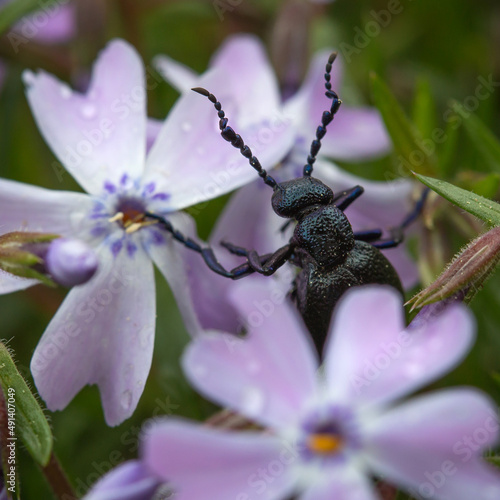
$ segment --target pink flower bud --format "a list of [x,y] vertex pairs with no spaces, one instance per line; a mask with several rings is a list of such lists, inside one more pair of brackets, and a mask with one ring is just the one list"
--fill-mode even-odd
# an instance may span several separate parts
[[72,239],[61,238],[52,241],[45,257],[45,265],[47,270],[55,282],[67,287],[71,287],[85,283],[91,279],[95,273],[98,267],[98,260],[94,251],[87,245],[81,241]]

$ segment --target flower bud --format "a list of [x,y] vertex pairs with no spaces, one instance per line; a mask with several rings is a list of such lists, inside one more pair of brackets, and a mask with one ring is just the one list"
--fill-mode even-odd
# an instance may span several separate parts
[[19,277],[38,280],[46,285],[53,286],[57,283],[69,287],[82,284],[90,280],[97,270],[98,264],[97,256],[91,248],[80,240],[61,238],[57,235],[41,233],[21,232],[12,232],[0,236],[0,269]]
[[495,227],[474,240],[461,250],[444,271],[433,283],[413,297],[408,303],[412,303],[412,310],[456,295],[468,303],[490,275],[494,272],[500,257],[500,227]]
[[71,287],[85,283],[91,279],[97,270],[98,266],[98,260],[94,251],[86,244],[79,240],[63,238],[52,241],[45,257],[45,266],[54,281],[66,287]]

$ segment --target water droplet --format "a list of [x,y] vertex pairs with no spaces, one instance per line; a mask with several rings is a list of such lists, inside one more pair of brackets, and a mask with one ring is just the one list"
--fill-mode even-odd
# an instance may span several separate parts
[[64,99],[68,99],[71,97],[72,93],[71,88],[66,84],[61,84],[60,89],[60,94]]
[[255,387],[250,387],[244,390],[242,398],[242,411],[248,416],[252,417],[258,415],[262,411],[264,404],[264,395],[261,390]]
[[120,401],[121,405],[123,409],[127,410],[131,407],[132,401],[132,394],[130,390],[127,390],[122,393]]
[[22,77],[23,81],[25,84],[25,85],[29,86],[35,83],[36,78],[33,72],[29,70],[27,70],[23,72]]
[[184,122],[181,124],[181,128],[184,132],[188,132],[191,131],[192,127],[192,124],[189,122]]
[[82,114],[84,118],[91,119],[95,117],[97,113],[97,109],[95,105],[90,103],[87,103],[82,106],[81,111]]

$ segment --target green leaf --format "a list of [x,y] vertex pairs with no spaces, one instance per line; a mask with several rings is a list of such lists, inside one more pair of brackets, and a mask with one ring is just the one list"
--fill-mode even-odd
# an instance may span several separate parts
[[23,17],[33,11],[40,9],[41,5],[42,5],[39,0],[16,0],[6,4],[0,11],[0,34],[1,34]]
[[452,106],[457,115],[463,120],[464,126],[470,138],[485,161],[493,171],[500,172],[500,142],[487,126],[473,113],[466,110],[463,105],[457,102],[453,102]]
[[29,388],[17,369],[5,345],[0,342],[0,383],[3,390],[8,412],[13,410],[15,416],[13,432],[13,436],[20,439],[36,462],[43,466],[47,465],[51,454],[53,441],[51,430],[43,412]]
[[419,180],[444,198],[480,219],[492,227],[500,225],[500,204],[469,191],[460,188],[445,181],[417,174],[415,174]]
[[436,173],[436,159],[434,155],[435,144],[431,139],[427,138],[424,140],[416,128],[407,117],[398,102],[389,89],[380,79],[376,74],[371,73],[371,82],[373,99],[383,118],[389,134],[393,142],[396,154],[401,165],[409,171],[414,171],[427,175]]
[[417,129],[423,137],[430,138],[433,131],[436,127],[436,108],[429,81],[425,79],[419,79],[417,83],[412,115],[414,123]]

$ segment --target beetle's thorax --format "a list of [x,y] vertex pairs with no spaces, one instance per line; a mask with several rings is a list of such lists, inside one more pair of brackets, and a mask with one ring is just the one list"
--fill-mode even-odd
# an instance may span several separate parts
[[293,239],[294,243],[300,248],[306,251],[315,262],[322,268],[327,268],[344,262],[355,243],[352,227],[344,213],[334,205],[328,205],[324,206],[318,206],[313,210],[307,213],[301,217],[295,229]]

